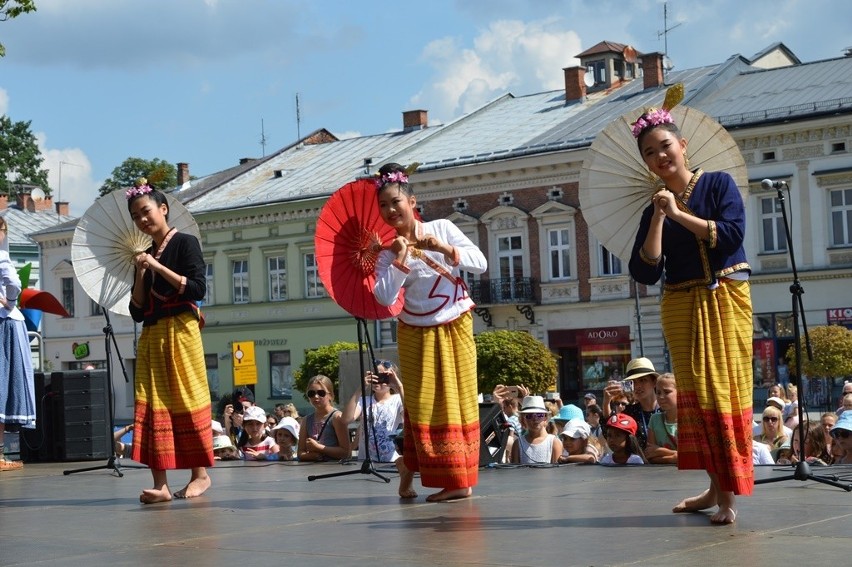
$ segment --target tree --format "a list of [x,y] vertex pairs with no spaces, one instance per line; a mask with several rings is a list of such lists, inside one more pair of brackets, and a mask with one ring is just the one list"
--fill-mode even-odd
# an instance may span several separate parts
[[102,196],[115,190],[133,187],[138,179],[143,177],[147,179],[148,184],[159,190],[169,190],[177,186],[177,170],[174,165],[158,158],[147,160],[140,158],[130,157],[112,171],[111,175],[100,189],[98,193]]
[[46,195],[50,194],[47,176],[49,171],[41,168],[43,157],[37,145],[36,139],[30,130],[30,122],[13,122],[8,116],[4,115],[0,117],[0,193],[13,197],[17,195],[19,186],[25,185],[36,186],[44,190]]
[[310,378],[319,374],[327,375],[332,381],[335,392],[339,392],[339,355],[341,351],[357,350],[359,346],[355,343],[341,341],[310,350],[306,352],[304,362],[294,373],[294,385],[300,392],[305,392]]
[[[0,0],[0,21],[5,21],[13,19],[22,14],[36,11],[36,7],[33,0]],[[1,42],[0,44],[0,57],[5,57],[5,48]]]
[[[810,329],[809,334],[813,356],[813,360],[808,360],[804,344],[804,339],[802,336],[802,373],[811,378],[834,378],[852,375],[852,331],[844,327],[835,325],[820,326]],[[796,352],[795,344],[790,346],[787,352],[791,374],[796,374]]]
[[477,354],[478,378],[479,391],[491,393],[497,384],[512,385],[524,384],[531,392],[542,393],[554,386],[558,371],[557,358],[545,345],[526,332],[518,331],[499,330],[480,333],[475,338]]

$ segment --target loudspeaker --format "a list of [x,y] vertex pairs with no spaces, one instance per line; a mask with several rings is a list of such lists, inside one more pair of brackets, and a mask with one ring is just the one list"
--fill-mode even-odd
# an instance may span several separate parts
[[[37,411],[37,428],[22,445],[22,456],[24,460],[59,461],[79,461],[105,459],[110,456],[113,446],[109,420],[109,409],[106,405],[107,395],[107,373],[103,370],[53,372],[49,379],[36,377],[36,394],[41,416]],[[40,383],[43,394],[39,395]],[[24,457],[24,446],[28,454]],[[35,453],[29,447],[36,448]]]
[[479,403],[480,425],[480,467],[484,467],[494,463],[501,463],[510,432],[510,426],[503,413],[500,404],[492,403]]
[[49,375],[39,372],[34,374],[34,381],[36,405],[36,429],[20,429],[20,452],[23,462],[52,462],[56,460],[53,436],[53,425],[52,421],[53,411],[52,393],[49,389]]

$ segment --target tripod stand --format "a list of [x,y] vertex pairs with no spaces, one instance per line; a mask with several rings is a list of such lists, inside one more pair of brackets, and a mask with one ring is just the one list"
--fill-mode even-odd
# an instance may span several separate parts
[[[374,410],[367,405],[366,385],[364,379],[366,372],[364,360],[365,348],[370,360],[374,360],[372,344],[370,342],[366,320],[356,317],[358,336],[359,352],[360,384],[362,408],[362,418],[364,445],[365,450],[364,459],[359,470],[346,471],[321,475],[311,475],[307,477],[309,481],[320,479],[343,476],[354,474],[366,474],[373,475],[390,484],[390,479],[379,473],[374,467],[370,456],[369,427],[373,421],[369,414]],[[373,371],[378,375],[378,369],[374,367]]]
[[[799,380],[803,380],[802,369],[802,348],[801,339],[803,334],[806,348],[805,350],[809,360],[813,357],[802,300],[804,292],[798,277],[793,245],[783,191],[784,184],[777,187],[778,198],[783,218],[793,277],[793,282],[790,288],[792,304],[792,315],[794,335],[794,345],[796,356],[796,374]],[[840,482],[837,476],[824,476],[811,474],[810,466],[805,459],[804,398],[804,384],[800,383],[797,389],[797,406],[798,423],[797,428],[799,439],[799,462],[795,464],[793,474],[781,477],[756,480],[755,484],[762,484],[793,480],[803,481],[810,480],[840,488],[852,492],[852,484]],[[801,319],[803,333],[800,333],[799,320]]]
[[[103,329],[105,345],[106,367],[107,372],[106,401],[109,420],[109,451],[110,455],[106,464],[98,466],[63,471],[64,475],[103,469],[111,470],[119,477],[124,477],[119,460],[115,453],[115,444],[113,439],[114,429],[114,410],[113,395],[111,343],[114,345],[126,384],[130,382],[121,357],[109,317],[108,310],[104,308],[103,313],[107,324]],[[143,466],[125,466],[125,468],[134,468],[141,469],[148,468]]]

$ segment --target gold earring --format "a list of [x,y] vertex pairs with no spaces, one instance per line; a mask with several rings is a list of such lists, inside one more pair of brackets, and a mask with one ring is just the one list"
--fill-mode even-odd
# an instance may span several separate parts
[[683,156],[684,154],[685,163],[685,167],[689,170],[691,170],[689,157],[688,156],[686,152],[684,150]]

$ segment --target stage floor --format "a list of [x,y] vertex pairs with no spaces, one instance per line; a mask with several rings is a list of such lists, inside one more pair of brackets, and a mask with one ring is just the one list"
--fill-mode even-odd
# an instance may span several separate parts
[[[663,466],[616,468],[571,465],[545,468],[494,468],[482,470],[474,498],[450,503],[426,503],[423,497],[431,491],[416,484],[420,497],[404,503],[396,497],[397,475],[389,485],[353,464],[222,463],[210,470],[214,486],[201,498],[144,506],[138,503],[138,492],[151,484],[149,471],[124,468],[121,479],[108,469],[64,475],[63,471],[107,464],[103,462],[80,463],[27,463],[23,471],[0,473],[0,565],[249,565],[300,564],[314,566],[516,565],[523,566],[586,565],[740,565],[837,564],[849,559],[852,530],[852,493],[814,481],[793,480],[756,486],[753,497],[739,499],[739,520],[732,526],[712,526],[708,514],[671,514],[670,509],[680,498],[700,492],[706,485],[706,475]],[[813,468],[815,474],[832,474],[852,484],[852,466]],[[788,467],[758,467],[757,479],[792,474]],[[189,479],[187,470],[170,473],[171,489],[179,489]],[[346,476],[308,481],[307,476],[354,470]]]

